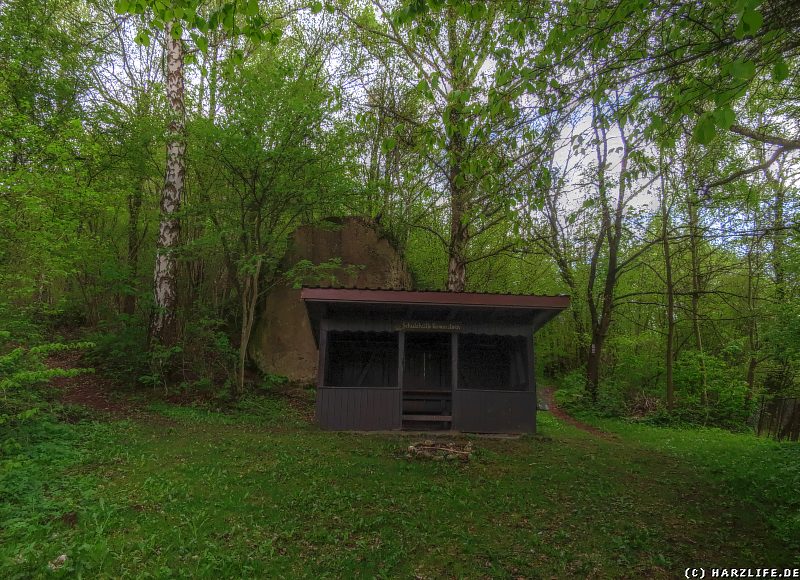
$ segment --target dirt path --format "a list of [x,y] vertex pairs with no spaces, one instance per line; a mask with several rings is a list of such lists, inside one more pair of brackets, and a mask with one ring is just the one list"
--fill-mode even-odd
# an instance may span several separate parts
[[551,414],[560,420],[588,433],[601,438],[613,440],[618,438],[614,435],[598,428],[578,420],[569,415],[558,406],[555,400],[552,386],[547,386],[542,389],[543,398],[547,404]]
[[[50,385],[60,391],[59,398],[62,403],[83,406],[95,411],[121,418],[141,414],[143,409],[123,393],[113,381],[96,373],[84,373],[73,377],[59,377],[51,380]],[[45,361],[48,366],[52,368],[70,369],[91,367],[91,365],[83,361],[81,352],[74,350],[53,353]]]

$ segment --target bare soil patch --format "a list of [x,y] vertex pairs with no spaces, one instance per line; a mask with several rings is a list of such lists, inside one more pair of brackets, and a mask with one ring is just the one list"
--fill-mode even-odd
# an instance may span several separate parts
[[[115,417],[128,417],[141,412],[141,406],[127,397],[114,382],[97,373],[89,372],[71,377],[59,377],[52,379],[50,383],[53,388],[60,391],[59,399],[63,404],[80,405],[95,411],[111,415]],[[50,355],[46,360],[46,364],[52,368],[73,369],[92,368],[82,360],[82,353],[78,351],[62,351]]]

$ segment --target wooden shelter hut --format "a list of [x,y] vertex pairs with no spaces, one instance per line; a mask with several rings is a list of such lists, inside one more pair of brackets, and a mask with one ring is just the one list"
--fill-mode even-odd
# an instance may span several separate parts
[[570,304],[568,296],[552,296],[306,287],[301,291],[318,349],[316,414],[319,423],[324,429],[341,430],[451,429],[466,432],[499,433],[532,433],[536,431],[536,392],[534,360],[534,333]]

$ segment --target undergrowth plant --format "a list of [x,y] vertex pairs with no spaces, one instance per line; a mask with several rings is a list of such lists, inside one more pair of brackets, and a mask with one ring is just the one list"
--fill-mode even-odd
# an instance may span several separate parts
[[60,351],[90,348],[92,343],[82,342],[69,344],[59,343],[48,343],[30,347],[14,344],[10,332],[0,330],[0,402],[0,438],[5,442],[8,431],[20,423],[30,419],[42,411],[45,402],[37,388],[56,377],[70,377],[92,371],[92,369],[82,368],[66,369],[48,366],[45,361],[47,356]]
[[229,338],[229,330],[223,320],[209,316],[201,316],[186,323],[180,342],[169,347],[155,342],[148,343],[146,321],[134,316],[119,316],[113,322],[103,325],[99,331],[89,335],[95,345],[88,354],[88,359],[106,375],[118,382],[131,387],[145,386],[161,390],[166,393],[176,390],[208,390],[217,387],[227,387],[230,381],[235,379],[238,351]]

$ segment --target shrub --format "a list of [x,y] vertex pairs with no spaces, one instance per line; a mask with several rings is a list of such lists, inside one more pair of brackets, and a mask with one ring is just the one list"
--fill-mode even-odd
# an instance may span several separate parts
[[225,384],[235,376],[237,352],[224,329],[223,321],[209,317],[199,317],[186,323],[181,342],[171,347],[148,343],[148,333],[145,321],[139,317],[120,316],[112,323],[106,325],[91,338],[97,344],[90,354],[90,360],[119,382],[130,385],[144,385],[168,390],[176,385],[208,388],[215,384]]
[[754,401],[748,398],[748,387],[741,375],[741,370],[718,357],[696,351],[690,351],[683,354],[675,366],[676,409],[672,412],[684,422],[699,425],[710,425],[739,430],[744,429],[754,409]]
[[268,374],[263,375],[262,380],[259,386],[261,390],[266,391],[271,391],[287,385],[289,381],[288,377],[281,375],[272,374],[266,373]]
[[579,369],[568,373],[560,380],[560,387],[556,394],[557,402],[568,412],[573,414],[609,417],[616,417],[623,416],[626,410],[624,386],[620,383],[609,380],[603,382],[598,390],[598,399],[596,403],[592,401],[586,389],[586,378],[584,370]]
[[94,365],[102,368],[105,374],[113,378],[119,383],[131,385],[135,384],[141,376],[147,375],[151,370],[147,347],[147,328],[143,321],[137,317],[121,315],[115,320],[109,323],[102,324],[99,331],[88,336],[95,345],[87,355],[88,360]]
[[89,348],[92,344],[87,342],[70,344],[51,343],[30,347],[12,343],[10,332],[0,330],[0,397],[2,401],[0,408],[0,441],[5,449],[13,445],[13,430],[22,423],[37,415],[47,406],[38,387],[56,377],[68,377],[91,371],[91,369],[64,369],[47,367],[43,359],[55,352],[78,348]]
[[182,350],[179,359],[181,377],[184,382],[196,384],[200,382],[227,386],[230,381],[235,381],[238,362],[238,350],[231,342],[224,321],[212,316],[202,316],[187,323],[181,345]]
[[579,369],[566,374],[560,382],[560,388],[556,395],[559,403],[565,410],[573,414],[603,417],[623,417],[634,418],[652,425],[665,426],[714,426],[736,431],[749,429],[748,422],[754,411],[756,401],[750,397],[748,387],[742,376],[741,368],[730,360],[737,356],[736,345],[732,345],[718,356],[692,351],[685,351],[675,365],[674,376],[676,403],[673,409],[667,409],[664,402],[664,387],[662,382],[633,380],[625,373],[616,372],[602,381],[596,402],[591,401],[585,388],[585,372]]

